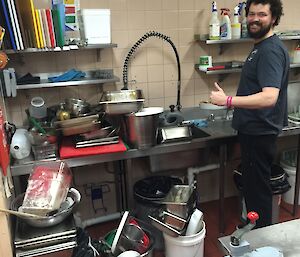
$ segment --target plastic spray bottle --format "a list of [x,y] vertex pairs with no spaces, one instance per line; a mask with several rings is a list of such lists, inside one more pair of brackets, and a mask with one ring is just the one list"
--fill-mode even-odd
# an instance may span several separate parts
[[212,3],[212,11],[211,18],[209,24],[209,39],[212,40],[216,40],[220,39],[220,22],[218,18],[217,5],[215,1],[213,2]]
[[241,20],[241,38],[247,38],[248,36],[247,22],[246,15],[246,9],[245,11],[246,4],[244,1],[243,4],[242,2],[240,6]]
[[239,21],[239,6],[237,6],[234,8],[234,12],[233,21],[231,25],[232,33],[232,39],[237,39],[241,38],[241,23]]
[[220,38],[223,39],[230,39],[232,38],[231,29],[231,22],[229,16],[229,12],[231,11],[227,8],[221,8],[221,12],[222,18],[220,28]]

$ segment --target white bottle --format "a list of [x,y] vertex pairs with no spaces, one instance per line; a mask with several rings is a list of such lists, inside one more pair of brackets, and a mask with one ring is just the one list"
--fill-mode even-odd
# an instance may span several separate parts
[[229,9],[225,8],[222,8],[221,11],[222,18],[220,28],[220,39],[230,39],[232,38],[231,29],[231,22],[229,16]]
[[212,40],[216,40],[220,39],[220,22],[218,18],[217,5],[215,1],[212,4],[212,11],[211,18],[209,24],[209,39]]
[[233,21],[231,25],[232,39],[240,39],[241,37],[241,23],[239,21],[239,6],[236,6],[234,9],[234,14]]
[[248,36],[247,22],[246,13],[245,6],[246,8],[246,3],[242,3],[241,6],[241,38],[247,38]]
[[203,225],[203,214],[200,210],[196,209],[195,209],[190,218],[187,228],[186,232],[186,236],[194,235],[198,233],[202,229]]

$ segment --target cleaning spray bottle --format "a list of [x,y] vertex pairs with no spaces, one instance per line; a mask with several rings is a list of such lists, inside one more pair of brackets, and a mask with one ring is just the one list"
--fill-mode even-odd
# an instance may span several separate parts
[[220,22],[218,18],[217,5],[215,1],[213,2],[212,3],[212,11],[211,18],[209,24],[209,39],[212,40],[216,40],[220,39]]
[[232,39],[237,39],[241,38],[241,23],[239,21],[239,7],[238,5],[234,8],[234,12],[233,21],[231,25],[232,33]]
[[229,12],[231,11],[227,8],[221,8],[221,14],[222,18],[220,28],[220,39],[230,39],[232,38],[231,31],[231,22],[229,16]]
[[240,6],[241,20],[241,38],[247,38],[248,36],[247,22],[246,15],[246,9],[245,11],[246,6],[246,2],[242,2]]

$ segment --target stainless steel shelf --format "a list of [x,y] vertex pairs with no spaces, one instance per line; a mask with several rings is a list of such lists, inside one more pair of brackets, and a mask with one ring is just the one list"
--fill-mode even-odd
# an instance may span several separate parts
[[113,48],[117,47],[117,44],[113,43],[109,43],[111,44],[106,44],[88,45],[83,47],[69,46],[71,47],[65,46],[66,47],[48,48],[39,49],[37,48],[30,48],[22,50],[16,51],[11,49],[5,50],[4,49],[5,53],[10,54],[19,54],[34,53],[53,52],[63,52],[80,50],[99,49],[97,50],[108,48]]
[[[253,39],[249,38],[233,39],[226,39],[214,40],[210,40],[198,34],[194,36],[194,39],[199,41],[204,42],[208,45],[213,44],[227,44],[238,43],[242,43],[253,42]],[[297,35],[293,36],[280,36],[278,37],[282,40],[300,40],[300,35]]]
[[120,80],[118,77],[114,76],[114,78],[108,79],[87,78],[84,78],[79,80],[63,82],[58,82],[52,83],[45,79],[40,81],[42,82],[38,84],[33,84],[17,85],[17,90],[33,89],[42,88],[62,87],[71,86],[77,86],[93,84],[101,84],[108,83],[119,82]]

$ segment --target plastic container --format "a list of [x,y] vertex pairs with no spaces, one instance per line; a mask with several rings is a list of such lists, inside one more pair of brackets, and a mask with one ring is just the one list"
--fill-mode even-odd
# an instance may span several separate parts
[[215,1],[212,4],[212,11],[211,18],[209,24],[209,39],[212,40],[216,40],[220,39],[220,22],[218,18],[217,5]]
[[173,237],[166,234],[163,234],[165,242],[165,256],[168,257],[203,257],[204,255],[204,240],[206,233],[205,224],[203,221],[203,226],[202,230],[197,233],[197,234],[189,236],[183,236]]
[[241,23],[239,21],[239,16],[238,12],[239,10],[239,6],[236,6],[234,9],[234,14],[233,21],[231,25],[232,39],[237,39],[241,38]]
[[46,117],[47,115],[47,107],[43,98],[41,97],[33,97],[31,100],[31,104],[29,108],[29,113],[31,117],[38,119],[42,119]]
[[225,8],[221,8],[221,15],[222,17],[220,25],[220,39],[231,39],[232,37],[231,26],[231,22],[229,16],[229,9]]
[[[286,203],[291,204],[295,203],[294,202],[295,183],[296,179],[296,162],[297,150],[291,150],[293,151],[284,152],[282,155],[280,164],[281,166],[288,175],[289,175],[288,180],[291,186],[291,189],[284,194],[283,195],[283,199]],[[298,205],[300,205],[300,200],[299,198]]]

